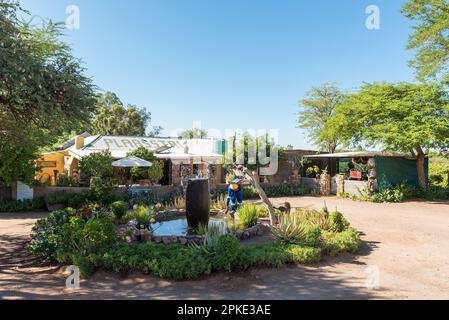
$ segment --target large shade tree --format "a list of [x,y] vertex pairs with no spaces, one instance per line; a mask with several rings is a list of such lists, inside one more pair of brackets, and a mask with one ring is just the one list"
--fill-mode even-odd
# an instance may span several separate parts
[[340,137],[349,144],[356,145],[362,143],[387,150],[405,152],[417,159],[417,170],[420,187],[425,189],[426,185],[424,166],[426,153],[430,150],[445,149],[449,144],[449,97],[447,91],[441,85],[432,83],[422,84],[400,83],[376,83],[363,85],[359,92],[348,97],[345,103],[336,108],[334,118],[327,124],[340,132]]
[[413,27],[414,31],[409,38],[408,48],[416,51],[415,58],[409,62],[416,70],[418,79],[422,80],[434,78],[440,75],[447,80],[449,80],[449,74],[447,73],[449,65],[449,1],[445,0],[411,0],[404,4],[402,11],[404,15],[414,23]]
[[[91,80],[84,75],[84,69],[80,61],[72,56],[71,48],[61,40],[62,30],[60,25],[45,21],[39,26],[29,26],[18,18],[21,7],[14,1],[2,1],[0,5],[0,176],[0,182],[10,184],[16,180],[31,181],[34,174],[34,161],[40,148],[52,144],[61,133],[79,130],[89,123],[95,109],[94,90]],[[11,159],[15,159],[15,170],[8,169]]]
[[109,92],[97,94],[97,107],[96,114],[91,126],[90,134],[107,135],[138,136],[157,136],[162,129],[159,127],[154,127],[153,130],[147,133],[147,127],[151,120],[151,113],[144,109],[133,105],[129,105],[125,106],[115,93]]
[[306,98],[299,101],[299,105],[301,110],[298,114],[298,127],[307,130],[310,141],[321,149],[330,153],[335,152],[339,142],[339,136],[332,126],[327,126],[326,123],[332,118],[335,108],[342,103],[346,95],[333,83],[326,83],[317,87],[313,87],[307,94]]

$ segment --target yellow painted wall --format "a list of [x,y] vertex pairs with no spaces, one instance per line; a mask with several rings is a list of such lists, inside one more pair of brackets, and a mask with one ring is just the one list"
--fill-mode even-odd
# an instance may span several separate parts
[[41,171],[36,174],[36,179],[44,183],[48,182],[49,179],[51,179],[51,185],[55,185],[54,176],[54,170],[58,170],[58,175],[64,172],[64,156],[66,155],[65,151],[60,153],[56,153],[46,154],[41,155],[37,162],[37,166],[42,161],[50,161],[55,162],[56,166],[54,167],[45,167],[41,168]]

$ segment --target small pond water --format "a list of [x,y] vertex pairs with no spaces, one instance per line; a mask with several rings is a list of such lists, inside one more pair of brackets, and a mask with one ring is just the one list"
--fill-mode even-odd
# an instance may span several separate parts
[[[152,231],[153,235],[160,236],[183,236],[189,234],[187,218],[182,217],[171,220],[163,221],[154,223],[149,226]],[[209,225],[213,224],[217,224],[221,225],[226,228],[229,218],[225,217],[209,217]]]

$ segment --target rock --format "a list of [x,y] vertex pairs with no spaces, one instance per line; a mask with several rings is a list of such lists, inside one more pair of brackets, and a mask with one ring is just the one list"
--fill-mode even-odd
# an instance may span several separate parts
[[170,244],[170,237],[162,237],[162,242],[165,244]]
[[249,239],[250,237],[250,233],[248,231],[244,231],[243,234],[243,239]]
[[179,243],[183,245],[186,245],[188,241],[185,237],[179,237]]
[[238,230],[238,231],[235,232],[235,235],[237,239],[242,239],[243,231]]

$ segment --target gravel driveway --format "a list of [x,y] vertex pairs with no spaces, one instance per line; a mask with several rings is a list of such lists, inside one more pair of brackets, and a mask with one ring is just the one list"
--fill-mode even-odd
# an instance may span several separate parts
[[[197,280],[176,282],[161,280],[151,276],[139,274],[117,274],[101,272],[82,282],[80,290],[66,289],[64,269],[56,266],[43,265],[28,254],[25,249],[32,226],[38,218],[43,217],[45,213],[0,214],[0,299],[146,299],[359,299],[449,299],[449,202],[410,202],[399,204],[377,204],[334,198],[297,197],[272,200],[277,204],[287,200],[295,207],[310,207],[321,209],[325,201],[330,210],[337,207],[362,234],[363,245],[357,256],[345,255],[335,258],[328,258],[320,263],[306,266],[291,266],[278,269],[253,269],[248,272],[220,273]],[[377,273],[379,282],[368,281],[369,277]]]

